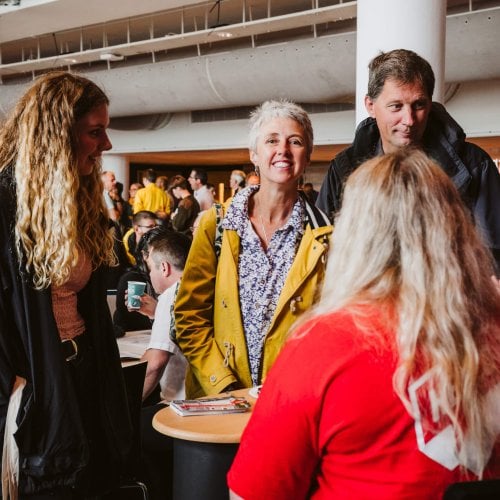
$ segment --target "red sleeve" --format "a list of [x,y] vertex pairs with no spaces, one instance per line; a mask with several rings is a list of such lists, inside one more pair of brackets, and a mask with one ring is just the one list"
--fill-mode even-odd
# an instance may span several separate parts
[[[314,470],[319,460],[317,431],[320,411],[317,393],[311,395],[310,379],[297,370],[304,362],[298,347],[299,341],[291,341],[281,354],[269,374],[257,402],[251,419],[245,431],[236,457],[228,476],[228,484],[231,489],[246,500],[269,498],[274,500],[306,497],[310,489]],[[287,380],[286,388],[280,381]]]

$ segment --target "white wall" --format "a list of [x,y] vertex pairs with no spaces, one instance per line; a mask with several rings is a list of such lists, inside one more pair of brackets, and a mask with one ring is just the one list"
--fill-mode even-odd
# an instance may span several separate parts
[[480,82],[462,83],[454,97],[448,101],[446,105],[448,110],[453,116],[462,126],[469,137],[496,136],[500,136],[500,79]]
[[[113,144],[113,153],[118,154],[133,152],[176,151],[191,150],[245,148],[247,144],[247,120],[237,120],[203,123],[190,123],[190,113],[177,113],[164,128],[156,130],[126,131],[110,130],[109,134]],[[453,97],[446,105],[448,110],[470,137],[500,136],[500,79],[484,82],[462,83]],[[312,115],[316,145],[341,144],[350,143],[354,135],[355,125],[355,114],[353,110],[334,113],[321,113]]]
[[[247,120],[233,120],[203,123],[190,123],[190,113],[179,113],[174,115],[171,121],[164,128],[156,130],[124,131],[109,129],[109,135],[113,145],[112,153],[117,154],[162,151],[176,151],[193,150],[247,148]],[[354,126],[354,112],[345,111],[336,113],[324,113],[311,115],[315,134],[315,144],[339,144],[351,142]]]

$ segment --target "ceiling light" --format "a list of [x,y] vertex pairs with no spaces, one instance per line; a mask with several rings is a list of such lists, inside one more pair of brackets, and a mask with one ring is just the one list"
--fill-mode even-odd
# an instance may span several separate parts
[[230,32],[224,31],[216,31],[215,33],[218,37],[223,38],[230,38],[234,35]]
[[122,55],[110,53],[103,53],[101,54],[100,55],[100,59],[106,61],[122,61],[124,58],[124,56]]
[[209,29],[214,31],[212,31],[212,33],[221,38],[230,38],[234,36],[231,32],[223,30],[223,28],[229,25],[225,24],[215,24],[217,25],[210,26]]

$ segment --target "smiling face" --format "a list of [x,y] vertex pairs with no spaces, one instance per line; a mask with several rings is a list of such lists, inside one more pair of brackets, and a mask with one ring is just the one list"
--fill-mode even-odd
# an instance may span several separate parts
[[369,97],[365,96],[365,106],[370,116],[376,120],[380,134],[384,153],[390,153],[395,151],[400,147],[417,144],[421,141],[426,128],[428,116],[431,108],[431,99],[426,93],[422,84],[418,81],[410,84],[404,84],[389,78],[384,84],[382,91],[377,98],[373,100]]
[[108,104],[101,104],[84,115],[75,123],[73,131],[75,139],[76,151],[76,158],[78,167],[78,171],[81,176],[90,175],[97,164],[97,159],[101,157],[102,152],[111,149],[112,146],[105,129],[109,126]]
[[257,141],[256,151],[250,151],[251,162],[258,167],[260,172],[261,184],[268,183],[284,184],[295,183],[303,173],[309,161],[307,153],[306,138],[301,125],[291,118],[275,118],[261,125]]

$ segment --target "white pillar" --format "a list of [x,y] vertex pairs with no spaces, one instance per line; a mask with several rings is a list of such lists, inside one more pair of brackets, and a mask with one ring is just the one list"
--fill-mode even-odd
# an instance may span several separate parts
[[356,124],[367,116],[364,100],[367,91],[368,77],[368,63],[381,52],[385,52],[400,48],[412,50],[427,60],[432,66],[436,80],[433,100],[443,102],[444,90],[444,74],[446,15],[446,0],[357,0],[357,39],[356,76]]
[[126,156],[106,153],[102,155],[102,171],[113,171],[115,175],[117,181],[122,183],[124,186],[123,192],[123,196],[126,200],[128,198],[129,178],[129,162]]

